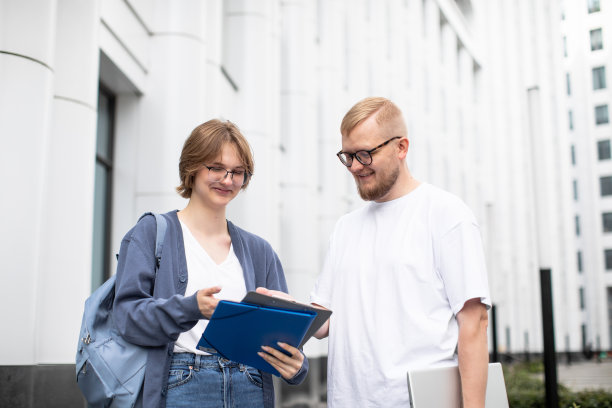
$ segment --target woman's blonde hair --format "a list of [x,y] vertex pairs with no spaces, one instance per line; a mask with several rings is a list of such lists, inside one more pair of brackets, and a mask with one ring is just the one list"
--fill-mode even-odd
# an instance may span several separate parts
[[[213,160],[220,155],[224,145],[228,143],[233,144],[247,173],[252,175],[254,171],[254,162],[251,149],[246,139],[235,124],[229,121],[223,121],[216,119],[212,119],[196,127],[185,141],[181,154],[179,162],[179,170],[180,184],[176,189],[179,194],[185,198],[190,198],[196,174],[206,163]],[[246,188],[250,180],[250,177],[241,188]]]

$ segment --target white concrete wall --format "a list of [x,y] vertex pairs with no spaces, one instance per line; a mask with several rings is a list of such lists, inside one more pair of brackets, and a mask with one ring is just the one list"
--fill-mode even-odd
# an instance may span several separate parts
[[[0,37],[0,153],[2,190],[12,194],[0,204],[4,237],[0,250],[6,263],[0,270],[0,308],[16,312],[1,315],[1,327],[17,328],[14,335],[0,339],[0,364],[70,363],[73,359],[83,302],[90,290],[96,92],[99,79],[116,95],[112,244],[111,262],[122,237],[143,211],[163,211],[184,206],[185,201],[173,191],[178,182],[177,163],[183,141],[195,126],[215,116],[233,120],[247,136],[255,153],[256,169],[251,185],[229,208],[229,219],[269,240],[282,258],[292,294],[305,302],[325,256],[329,234],[338,216],[361,205],[352,178],[335,156],[341,145],[339,126],[344,113],[358,100],[371,95],[391,97],[404,111],[411,142],[407,163],[417,178],[457,193],[473,210],[483,230],[493,299],[498,306],[498,338],[503,351],[523,352],[527,332],[531,351],[541,350],[538,239],[543,232],[534,209],[542,182],[546,200],[543,212],[555,229],[545,245],[554,273],[557,339],[569,333],[573,349],[578,349],[575,272],[571,209],[555,203],[568,198],[564,180],[567,163],[555,157],[562,153],[565,113],[554,101],[562,98],[562,82],[556,77],[559,63],[548,54],[556,49],[552,0],[533,6],[531,2],[475,1],[469,19],[450,0],[342,0],[182,1],[110,0],[83,3],[73,0],[42,2],[32,10],[16,0],[0,0],[0,24],[9,36]],[[534,179],[533,130],[529,125],[527,88],[538,85],[537,151],[544,157],[543,181]],[[314,343],[306,349],[312,356],[325,353],[325,343]]]
[[[55,33],[57,2],[40,0],[33,2],[33,8],[26,8],[16,1],[1,1],[0,6],[0,25],[3,29],[0,38],[0,151],[1,190],[4,197],[0,201],[0,223],[3,235],[0,255],[4,261],[0,271],[0,307],[2,311],[0,325],[8,335],[3,336],[0,358],[3,364],[31,364],[37,362],[37,336],[42,335],[38,328],[39,318],[42,268],[48,273],[58,272],[55,268],[49,268],[42,263],[44,247],[43,236],[45,218],[50,215],[47,211],[47,179],[52,118],[54,82]],[[44,295],[47,300],[52,293]]]

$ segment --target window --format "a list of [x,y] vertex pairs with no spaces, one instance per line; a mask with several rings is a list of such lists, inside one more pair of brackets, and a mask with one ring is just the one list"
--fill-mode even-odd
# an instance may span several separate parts
[[600,0],[587,0],[588,6],[588,12],[591,13],[599,12],[600,10]]
[[594,51],[603,49],[602,30],[601,28],[597,28],[599,29],[590,30],[590,36],[591,50]]
[[612,212],[607,212],[602,214],[603,233],[604,232],[612,232]]
[[612,158],[612,156],[610,140],[609,139],[607,140],[602,140],[598,141],[598,159],[601,160],[608,160]]
[[606,87],[606,77],[605,68],[606,67],[602,66],[600,67],[596,67],[592,69],[593,86],[593,90],[605,89]]
[[110,220],[112,181],[113,158],[114,96],[100,86],[98,101],[98,113],[96,151],[94,197],[93,242],[92,265],[92,291],[100,286],[110,275],[110,264],[109,260],[110,248]]
[[568,120],[569,130],[573,130],[574,129],[573,120],[573,112],[574,111],[570,110],[568,112]]
[[566,57],[568,56],[567,49],[567,38],[565,35],[563,38],[563,53],[564,57]]
[[584,289],[585,288],[581,287],[579,289],[579,299],[580,309],[583,310],[585,309],[584,293]]
[[595,107],[595,121],[597,125],[610,123],[609,122],[609,120],[608,105],[600,105]]
[[609,345],[610,343],[609,349],[612,349],[612,287],[608,287],[607,290],[607,302],[608,314],[609,336]]
[[580,236],[580,217],[581,216],[577,215],[575,217],[575,230],[576,236]]
[[600,188],[601,196],[605,196],[612,195],[612,176],[603,176],[605,177],[600,177]]
[[583,270],[582,259],[582,255],[581,251],[578,251],[577,254],[577,265],[578,271],[580,274]]
[[577,180],[573,180],[573,190],[574,200],[577,201],[578,201],[578,182]]
[[612,270],[612,249],[605,249],[604,253],[605,259],[605,269],[608,270]]
[[576,158],[575,149],[575,145],[571,145],[570,153],[571,155],[571,163],[572,165],[576,165]]
[[566,73],[566,91],[568,96],[571,95],[571,85],[570,74],[568,73]]

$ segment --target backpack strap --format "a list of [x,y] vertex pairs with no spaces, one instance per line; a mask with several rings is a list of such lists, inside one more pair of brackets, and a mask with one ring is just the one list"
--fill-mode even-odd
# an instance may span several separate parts
[[167,222],[165,218],[162,214],[154,213],[150,212],[146,212],[140,217],[138,221],[140,221],[144,216],[151,215],[155,216],[156,222],[156,232],[155,251],[156,265],[156,269],[159,269],[161,261],[161,257],[167,226]]
[[156,264],[158,269],[160,267],[162,250],[164,242],[166,229],[167,229],[167,222],[165,218],[162,214],[154,213],[156,220],[157,229],[156,236],[156,243],[155,250]]

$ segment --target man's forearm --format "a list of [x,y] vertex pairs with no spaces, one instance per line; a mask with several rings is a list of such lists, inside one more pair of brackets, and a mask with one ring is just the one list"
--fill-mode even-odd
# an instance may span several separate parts
[[[328,336],[329,334],[329,330],[330,318],[314,333],[314,337],[318,339],[322,339]],[[324,309],[328,310],[324,307],[315,303],[312,303],[312,306],[323,309]]]
[[487,314],[484,305],[479,304],[477,309],[466,310],[460,318],[458,314],[459,328],[458,353],[463,401],[463,408],[484,408],[487,381],[488,359],[487,332]]

